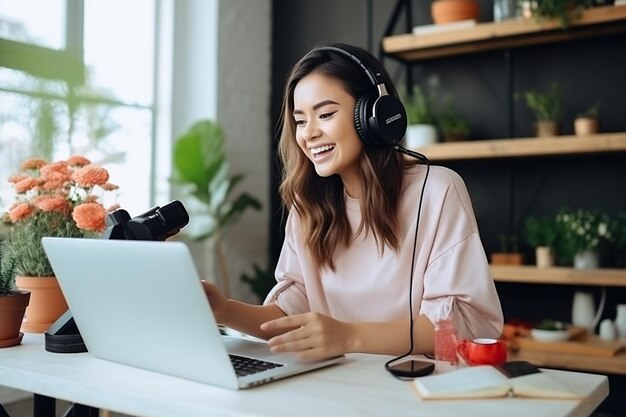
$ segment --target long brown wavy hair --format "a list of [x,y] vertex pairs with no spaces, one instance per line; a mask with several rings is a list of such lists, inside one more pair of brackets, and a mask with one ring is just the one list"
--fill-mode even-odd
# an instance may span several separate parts
[[[362,221],[357,231],[352,231],[345,210],[344,186],[339,175],[320,177],[316,172],[313,164],[298,146],[295,135],[296,125],[293,117],[294,103],[294,89],[300,80],[314,72],[337,79],[355,100],[364,95],[378,95],[377,90],[363,69],[339,53],[327,50],[314,49],[298,62],[291,71],[285,87],[281,116],[282,124],[278,150],[282,163],[282,180],[279,190],[285,207],[295,210],[302,220],[302,234],[314,260],[320,268],[329,267],[334,270],[334,255],[337,248],[350,245],[351,241],[362,232],[367,233],[372,232],[382,254],[386,245],[395,251],[399,250],[397,208],[402,188],[403,171],[408,162],[391,148],[375,149],[365,145],[359,163],[362,185],[360,206],[362,214]],[[397,96],[395,86],[386,84],[388,92]],[[368,54],[373,62],[379,61],[362,49],[363,54]],[[385,71],[380,63],[380,70]],[[391,80],[386,72],[386,79]]]

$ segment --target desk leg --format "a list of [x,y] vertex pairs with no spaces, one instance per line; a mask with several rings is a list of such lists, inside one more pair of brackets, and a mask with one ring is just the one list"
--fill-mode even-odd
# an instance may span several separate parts
[[[48,416],[56,416],[56,399],[38,394],[34,394],[33,417]],[[100,409],[80,404],[73,404],[66,412],[63,417],[99,417],[99,410]],[[7,413],[1,414],[5,410],[0,408],[0,417],[9,417]]]
[[72,408],[68,412],[72,412],[72,414],[68,414],[68,416],[75,417],[99,417],[99,409],[92,407],[79,404],[74,404]]
[[34,394],[33,403],[33,417],[44,416],[55,416],[56,410],[55,408],[56,404],[56,400],[53,398],[38,394]]

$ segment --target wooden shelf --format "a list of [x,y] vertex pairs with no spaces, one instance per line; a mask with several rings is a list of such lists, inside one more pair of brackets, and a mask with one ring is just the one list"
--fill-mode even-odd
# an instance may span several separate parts
[[530,362],[539,367],[545,367],[608,374],[626,375],[626,352],[622,352],[613,357],[602,357],[585,355],[559,352],[560,353],[522,350],[508,354],[508,360],[524,360]]
[[524,19],[481,23],[471,28],[455,30],[447,32],[417,36],[412,34],[404,34],[391,36],[383,38],[382,45],[383,51],[388,55],[403,61],[414,61],[486,51],[541,44],[559,42],[583,38],[626,32],[626,6],[606,6],[584,10],[579,19],[575,19],[567,30],[562,29],[559,22],[553,20],[538,22],[533,19]]
[[626,151],[626,132],[620,133],[607,133],[588,136],[560,136],[549,138],[529,138],[485,140],[439,143],[430,146],[414,149],[426,155],[432,161],[447,160],[492,158],[535,156],[593,153]]
[[490,270],[495,282],[509,282],[522,283],[545,284],[581,285],[626,287],[626,269],[604,269],[584,270],[562,267],[540,268],[532,266],[491,265]]

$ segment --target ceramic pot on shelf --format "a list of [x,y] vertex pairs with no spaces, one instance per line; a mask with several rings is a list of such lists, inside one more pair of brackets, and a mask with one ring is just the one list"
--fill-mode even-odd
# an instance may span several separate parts
[[536,266],[539,268],[548,268],[554,266],[554,257],[551,248],[546,246],[540,246],[535,248],[536,262]]
[[594,250],[586,250],[578,252],[574,255],[574,268],[587,270],[588,269],[594,269],[598,268],[600,263],[599,258],[599,253]]
[[480,12],[480,3],[476,0],[434,0],[431,6],[431,12],[433,20],[436,24],[442,24],[467,20],[478,20]]
[[558,135],[558,125],[555,121],[547,120],[536,121],[535,127],[536,131],[536,136],[540,138],[551,138]]
[[412,124],[407,127],[405,139],[406,146],[410,149],[418,149],[427,146],[429,146],[437,142],[437,131],[433,125],[425,124]]
[[591,117],[577,117],[574,121],[574,131],[577,136],[581,136],[590,135],[598,133],[598,122],[597,118]]

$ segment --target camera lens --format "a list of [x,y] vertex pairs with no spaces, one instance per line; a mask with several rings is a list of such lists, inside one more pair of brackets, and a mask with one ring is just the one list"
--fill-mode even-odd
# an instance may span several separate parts
[[142,240],[164,240],[175,234],[188,223],[189,217],[187,212],[181,202],[175,200],[162,207],[155,207],[147,212],[135,217],[126,223],[127,229],[130,234],[129,239]]
[[189,219],[188,213],[180,201],[172,201],[166,205],[156,209],[152,215],[148,217],[144,223],[150,230],[154,240],[163,240],[175,234],[188,223]]

